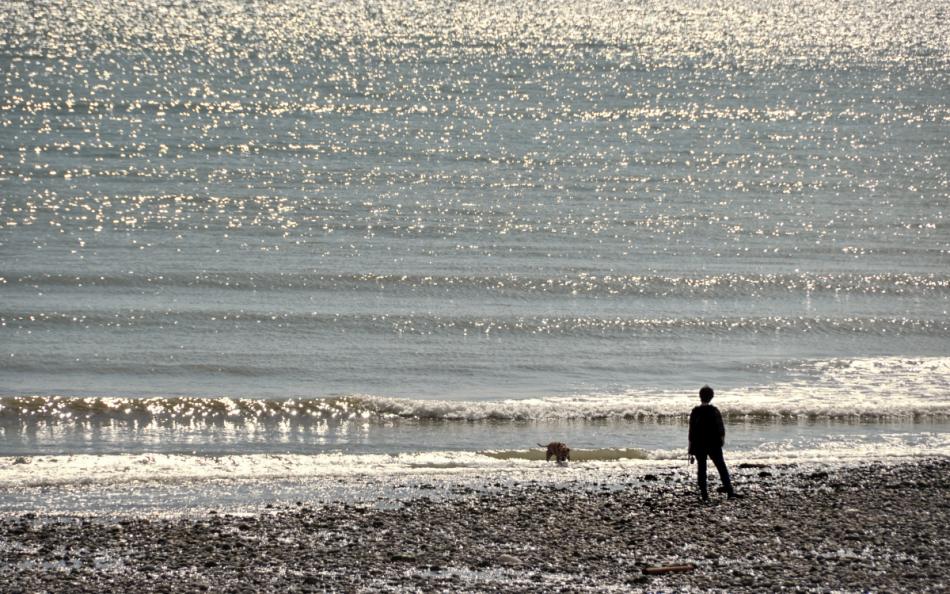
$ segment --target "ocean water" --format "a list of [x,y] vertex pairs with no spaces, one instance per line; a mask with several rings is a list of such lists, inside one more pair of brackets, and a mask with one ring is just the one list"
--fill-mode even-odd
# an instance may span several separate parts
[[208,478],[374,476],[423,468],[483,471],[539,468],[538,442],[567,441],[580,467],[679,459],[684,454],[686,417],[702,384],[715,386],[736,460],[827,460],[950,455],[950,11],[940,2],[585,1],[410,1],[54,0],[0,4],[0,486],[8,500],[19,487]]

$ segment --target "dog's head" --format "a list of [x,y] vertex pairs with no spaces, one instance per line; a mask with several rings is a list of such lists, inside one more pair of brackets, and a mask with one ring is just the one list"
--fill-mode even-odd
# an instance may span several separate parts
[[560,448],[559,448],[557,453],[558,461],[565,461],[570,459],[570,453],[571,449],[562,443]]

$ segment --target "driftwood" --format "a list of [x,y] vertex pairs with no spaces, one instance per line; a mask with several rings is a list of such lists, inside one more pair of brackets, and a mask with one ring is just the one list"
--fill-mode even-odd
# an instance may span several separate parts
[[647,567],[642,569],[643,574],[652,575],[686,572],[695,570],[696,566],[690,562],[686,564],[666,566]]

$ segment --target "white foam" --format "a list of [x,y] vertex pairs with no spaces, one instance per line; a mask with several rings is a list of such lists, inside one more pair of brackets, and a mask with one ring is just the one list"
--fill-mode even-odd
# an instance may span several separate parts
[[476,453],[435,452],[391,455],[366,454],[354,455],[335,453],[312,455],[286,454],[256,454],[217,456],[170,454],[120,454],[17,457],[0,459],[0,488],[27,487],[78,484],[142,482],[162,482],[227,479],[313,478],[365,474],[381,475],[405,473],[421,474],[430,470],[445,471],[518,465],[515,461],[502,462]]
[[[270,400],[223,398],[126,398],[8,397],[0,401],[0,419],[7,423],[74,422],[96,418],[189,424],[215,421],[244,423],[292,421],[298,423],[386,422],[402,419],[449,421],[534,421],[685,418],[696,403],[696,392],[638,388],[620,392],[543,398],[469,401],[396,398],[365,395],[325,398]],[[715,402],[728,418],[820,418],[850,420],[950,418],[950,357],[881,357],[804,361],[773,383],[718,391]]]
[[[322,479],[326,478],[416,476],[443,474],[473,474],[484,477],[499,476],[514,472],[538,475],[554,471],[569,474],[582,474],[608,469],[634,469],[655,463],[685,460],[685,452],[680,448],[653,450],[594,450],[564,466],[543,462],[543,451],[477,452],[458,452],[448,451],[405,453],[391,455],[330,453],[309,455],[295,454],[252,454],[215,457],[177,454],[122,454],[13,457],[0,458],[0,488],[13,489],[31,487],[77,485],[104,485],[128,483],[165,483],[215,480]],[[950,457],[950,432],[925,432],[837,436],[822,438],[788,438],[765,442],[751,449],[729,453],[730,462],[832,462],[937,456]]]
[[[950,418],[950,357],[904,358],[900,356],[856,359],[837,359],[802,362],[785,380],[772,384],[719,391],[715,401],[724,414],[731,417],[775,418],[880,419]],[[601,394],[567,397],[489,402],[391,401],[390,405],[397,415],[473,420],[498,419],[539,420],[581,420],[618,418],[639,419],[685,417],[697,402],[695,393],[636,389],[617,394]]]

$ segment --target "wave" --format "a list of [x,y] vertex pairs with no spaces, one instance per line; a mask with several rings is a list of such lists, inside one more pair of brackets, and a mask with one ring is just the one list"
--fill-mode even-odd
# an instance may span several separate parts
[[[420,114],[445,116],[450,110],[446,105],[391,105],[372,99],[348,101],[340,99],[317,101],[303,97],[292,103],[257,100],[141,100],[127,101],[117,98],[104,100],[64,99],[45,101],[40,105],[24,96],[5,97],[0,107],[9,112],[31,114],[39,110],[46,116],[67,116],[121,113],[168,116],[195,117],[214,115],[229,115],[277,117],[304,117],[330,113],[346,116],[365,114],[387,114],[396,118]],[[661,107],[646,105],[592,110],[563,105],[526,107],[519,105],[502,104],[494,108],[497,115],[537,120],[556,119],[591,121],[659,121],[682,120],[694,122],[711,121],[780,121],[827,120],[862,122],[876,117],[872,114],[861,112],[844,112],[833,114],[827,111],[743,106],[715,106]],[[250,150],[257,153],[300,151],[318,155],[332,155],[333,147],[316,143],[270,142],[256,141]],[[897,105],[890,116],[902,120],[911,119],[939,124],[947,117],[948,110],[941,106],[930,106],[924,113]],[[207,152],[233,154],[248,150],[248,144],[219,144],[205,144]],[[523,164],[521,156],[491,155],[471,159],[513,165]],[[477,117],[481,115],[477,107],[458,105],[451,108],[451,112],[463,117]],[[551,157],[547,164],[554,165],[571,156]]]
[[[177,484],[189,482],[230,481],[314,481],[307,491],[328,487],[324,477],[359,479],[366,485],[377,487],[387,478],[394,478],[401,482],[422,479],[425,489],[435,488],[427,480],[454,476],[484,486],[501,477],[557,482],[569,479],[593,480],[601,473],[623,476],[625,482],[656,466],[683,469],[685,464],[684,449],[652,450],[613,448],[572,450],[572,460],[566,465],[545,462],[543,448],[529,450],[404,452],[391,454],[350,454],[339,452],[312,454],[268,454],[200,455],[158,453],[86,454],[43,456],[0,456],[0,489],[11,489],[21,494],[24,488],[87,485],[98,489],[106,485],[134,484]],[[807,443],[769,442],[750,450],[730,451],[730,464],[740,472],[744,466],[779,465],[804,463],[839,464],[939,456],[950,457],[950,442],[944,432],[918,434],[887,434],[876,440],[832,436]]]
[[422,290],[444,292],[485,291],[502,294],[599,295],[669,298],[674,297],[763,297],[792,294],[944,296],[950,293],[950,275],[901,273],[777,274],[726,274],[698,276],[581,274],[550,277],[535,277],[512,274],[481,276],[465,275],[375,274],[335,274],[267,272],[112,274],[22,273],[8,271],[0,280],[0,285],[25,285],[36,288],[51,286],[117,288],[207,288],[243,291],[302,290],[342,291],[349,294],[355,291],[379,291]]
[[340,331],[406,335],[458,334],[463,335],[560,336],[577,337],[621,334],[674,335],[697,333],[715,335],[794,333],[813,333],[834,335],[943,336],[950,332],[950,320],[878,316],[786,316],[668,317],[656,318],[547,315],[541,316],[470,316],[362,313],[358,314],[333,314],[317,312],[281,312],[214,310],[185,311],[128,310],[105,312],[92,312],[85,310],[24,313],[0,312],[0,326],[33,330],[70,327],[85,328],[172,328],[179,324],[192,330],[199,328],[258,329],[270,327],[292,328],[297,332]]
[[[373,476],[450,474],[468,472],[489,473],[515,470],[564,469],[552,463],[544,464],[543,449],[534,451],[484,452],[458,451],[409,452],[394,454],[348,454],[336,452],[317,454],[253,454],[217,456],[155,453],[135,454],[83,454],[73,455],[0,457],[0,488],[18,488],[75,485],[94,485],[132,483],[178,483],[192,481],[239,480],[309,479],[330,476]],[[657,455],[637,450],[605,450],[589,450],[584,462],[574,461],[581,464],[630,463],[669,459],[660,451]]]
[[[674,403],[673,398],[644,397],[638,402],[623,397],[557,398],[524,401],[514,400],[488,402],[416,400],[366,396],[279,400],[174,397],[158,398],[29,396],[0,398],[0,425],[25,424],[135,422],[139,424],[186,425],[197,423],[273,424],[286,423],[301,425],[353,422],[377,423],[398,421],[409,422],[519,422],[596,421],[685,422],[689,412],[687,408]],[[950,404],[919,405],[908,408],[846,405],[835,407],[819,404],[812,408],[774,407],[760,400],[748,405],[730,405],[721,407],[726,421],[799,419],[880,420],[895,418],[935,418],[950,417]]]
[[[518,399],[472,401],[399,398],[365,395],[281,399],[170,397],[137,398],[120,396],[80,397],[53,395],[17,395],[0,398],[0,426],[15,426],[43,424],[132,422],[165,426],[220,423],[251,424],[287,423],[305,425],[358,422],[367,424],[487,422],[491,423],[636,421],[641,422],[685,422],[695,400],[671,390],[630,389],[617,393]],[[909,358],[884,357],[867,359],[838,359],[800,362],[774,384],[733,389],[717,397],[717,404],[728,422],[826,420],[841,422],[871,422],[895,419],[938,420],[950,418],[950,357]]]

